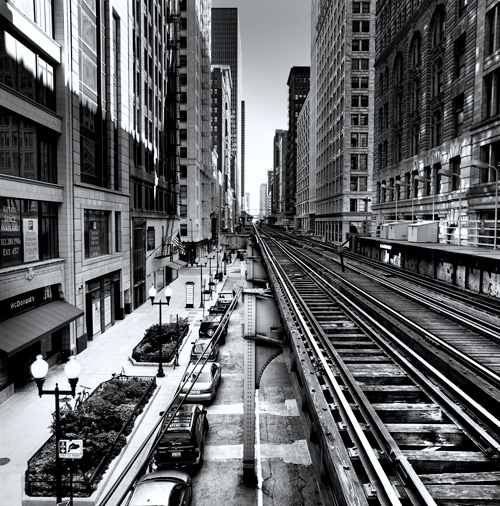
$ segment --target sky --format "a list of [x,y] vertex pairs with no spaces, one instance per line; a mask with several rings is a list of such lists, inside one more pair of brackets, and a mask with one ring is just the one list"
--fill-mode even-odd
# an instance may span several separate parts
[[260,185],[267,182],[267,171],[272,168],[273,148],[272,144],[275,130],[288,128],[287,81],[292,66],[310,66],[310,20],[311,0],[212,0],[212,7],[238,7],[241,37],[242,61],[242,91],[241,98],[245,101],[246,115],[245,148],[245,192],[250,194],[250,214],[258,214]]

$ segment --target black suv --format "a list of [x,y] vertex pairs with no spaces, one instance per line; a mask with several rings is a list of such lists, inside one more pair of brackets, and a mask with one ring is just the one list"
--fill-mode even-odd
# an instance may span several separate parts
[[[224,314],[209,314],[208,316],[204,317],[200,324],[199,333],[199,338],[211,339],[219,327],[224,316]],[[226,321],[223,328],[221,330],[219,336],[218,343],[222,345],[225,343],[226,336],[227,332],[228,321]]]
[[154,457],[157,468],[182,468],[190,466],[199,466],[203,463],[205,439],[209,428],[207,417],[207,412],[201,404],[186,404],[181,406],[165,432],[157,444]]

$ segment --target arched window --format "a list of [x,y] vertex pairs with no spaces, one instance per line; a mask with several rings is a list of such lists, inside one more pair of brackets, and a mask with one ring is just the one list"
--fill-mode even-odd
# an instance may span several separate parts
[[440,46],[444,42],[445,26],[445,14],[443,10],[444,9],[440,9],[435,15],[433,22],[432,31],[432,47],[434,48]]
[[394,82],[397,83],[402,83],[403,79],[403,57],[401,53],[398,53],[395,59],[393,70],[393,74]]
[[410,59],[412,68],[415,68],[421,65],[421,38],[420,33],[417,32],[414,36],[411,43],[410,50]]

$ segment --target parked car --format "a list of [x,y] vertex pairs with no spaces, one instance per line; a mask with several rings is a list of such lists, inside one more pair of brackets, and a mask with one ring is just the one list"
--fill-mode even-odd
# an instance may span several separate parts
[[130,499],[126,506],[162,505],[167,506],[187,506],[191,505],[192,497],[192,487],[191,478],[188,473],[177,470],[163,470],[150,473],[145,475],[140,478],[134,488]]
[[[216,396],[218,387],[221,379],[221,368],[219,363],[213,362],[214,363],[199,364],[195,366],[195,364],[190,364],[187,369],[183,381],[184,385],[180,392],[187,394],[185,400],[189,402],[210,402],[214,400]],[[191,389],[188,394],[189,387]]]
[[[211,339],[221,324],[221,323],[225,314],[210,314],[202,319],[200,324],[199,333],[199,338]],[[228,321],[226,321],[223,327],[220,332],[218,342],[221,345],[225,344],[225,342],[227,331]]]
[[232,303],[234,296],[234,292],[229,290],[225,291],[224,290],[219,292],[217,299],[216,304],[225,304],[228,306]]
[[210,339],[203,338],[199,338],[193,343],[190,358],[190,362],[196,362],[204,353],[207,348],[210,348],[208,361],[214,361],[217,359],[219,350],[219,343],[211,343]]
[[196,466],[201,466],[203,459],[205,439],[209,428],[207,417],[207,412],[201,404],[186,404],[181,406],[168,427],[157,444],[154,456],[156,466],[160,469],[167,468],[182,468]]

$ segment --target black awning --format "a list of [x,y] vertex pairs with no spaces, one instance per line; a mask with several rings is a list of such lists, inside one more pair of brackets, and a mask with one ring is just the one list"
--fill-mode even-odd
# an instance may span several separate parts
[[66,302],[58,300],[54,301],[15,317],[0,323],[0,350],[10,356],[18,352],[44,337],[62,328],[83,315],[83,311]]

